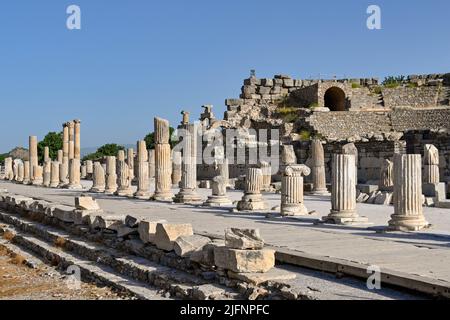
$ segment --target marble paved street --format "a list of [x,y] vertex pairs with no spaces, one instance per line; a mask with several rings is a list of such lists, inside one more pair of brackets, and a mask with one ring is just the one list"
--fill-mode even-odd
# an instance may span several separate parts
[[[328,213],[330,209],[330,199],[326,196],[305,196],[305,203],[309,211],[317,211],[312,215],[300,218],[273,218],[267,219],[263,213],[246,214],[230,212],[228,208],[218,209],[138,200],[92,193],[107,214],[128,215],[139,217],[163,218],[172,223],[191,223],[196,231],[222,235],[226,227],[259,228],[267,243],[275,246],[312,254],[332,257],[374,265],[394,270],[450,282],[450,209],[424,208],[425,217],[434,226],[430,229],[418,232],[405,233],[399,232],[379,233],[367,228],[385,226],[394,210],[392,206],[358,204],[358,213],[369,218],[370,226],[356,226],[314,225],[313,222]],[[66,204],[73,205],[74,197],[81,193],[76,191],[27,186],[1,181],[0,188],[6,188],[10,192]],[[273,194],[263,194],[270,207],[279,205],[281,195]],[[242,191],[229,191],[228,194],[233,201],[241,199]],[[200,189],[199,193],[205,200],[210,190]],[[91,182],[83,181],[84,188],[89,188]],[[173,190],[174,194],[179,190]]]

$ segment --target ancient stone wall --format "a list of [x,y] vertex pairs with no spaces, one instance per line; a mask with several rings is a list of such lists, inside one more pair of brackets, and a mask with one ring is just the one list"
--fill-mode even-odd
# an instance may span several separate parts
[[439,96],[440,88],[439,86],[423,86],[425,87],[408,88],[410,87],[383,88],[383,95],[384,103],[386,107],[391,108],[398,106],[407,106],[417,108],[434,107],[437,105]]

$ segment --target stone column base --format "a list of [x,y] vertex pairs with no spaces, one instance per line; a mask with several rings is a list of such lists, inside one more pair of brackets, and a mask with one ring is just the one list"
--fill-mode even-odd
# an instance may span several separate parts
[[58,188],[59,187],[59,183],[51,183],[50,186],[50,188]]
[[170,192],[158,192],[160,193],[155,193],[151,198],[152,200],[166,202],[172,202],[173,200],[173,194]]
[[252,211],[263,210],[267,210],[268,207],[266,203],[263,199],[261,194],[250,194],[248,195],[244,195],[244,196],[241,201],[238,202],[237,206],[237,210],[240,211]]
[[104,193],[105,191],[105,187],[94,187],[90,189],[89,192],[96,193]]
[[38,179],[31,182],[33,183],[30,183],[34,186],[41,186],[43,185],[43,181],[42,179]]
[[314,190],[308,193],[310,195],[331,195],[331,193],[327,190],[329,189],[325,189],[321,190]]
[[362,217],[358,216],[354,210],[350,211],[335,211],[331,210],[329,215],[322,218],[322,223],[341,224],[341,225],[358,224],[367,224],[368,222],[368,218],[366,217]]
[[308,215],[308,211],[304,204],[302,203],[300,204],[282,204],[281,207],[281,215],[284,216],[303,216]]
[[117,191],[117,189],[105,189],[105,192],[103,192],[107,195],[114,195]]
[[388,222],[388,226],[387,230],[394,231],[418,231],[425,228],[429,228],[431,226],[423,217],[419,216],[412,216],[398,215],[394,214],[390,217],[393,218]]
[[202,201],[202,199],[197,193],[195,190],[187,189],[183,189],[178,194],[177,193],[173,199],[173,202],[178,203],[197,203]]
[[124,189],[120,190],[117,190],[115,193],[115,195],[123,197],[133,197],[134,195],[132,189]]
[[75,185],[77,184],[70,184],[64,187],[67,189],[72,190],[82,190],[83,188],[81,184]]
[[142,200],[149,200],[151,196],[150,192],[147,192],[139,191],[135,193],[134,194],[134,198]]
[[223,207],[232,206],[233,204],[231,200],[226,196],[216,196],[212,195],[214,196],[208,196],[208,199],[203,204],[203,206],[212,207]]

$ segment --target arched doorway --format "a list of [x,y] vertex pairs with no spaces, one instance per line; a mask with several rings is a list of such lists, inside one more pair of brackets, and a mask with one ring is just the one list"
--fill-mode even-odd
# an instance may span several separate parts
[[345,92],[341,89],[337,87],[330,87],[325,93],[324,97],[325,107],[330,109],[332,111],[345,111],[346,109],[346,99]]

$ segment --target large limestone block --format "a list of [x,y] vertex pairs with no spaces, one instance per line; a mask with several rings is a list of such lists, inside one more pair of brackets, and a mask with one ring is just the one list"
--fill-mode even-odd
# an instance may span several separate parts
[[247,273],[251,272],[256,273],[262,273],[267,272],[275,266],[275,251],[270,249],[256,250],[242,250],[232,249],[225,247],[215,247],[214,252],[214,260],[216,266],[224,269],[239,273]]
[[181,236],[176,239],[174,243],[174,250],[177,255],[181,257],[188,257],[193,253],[197,251],[201,251],[203,248],[205,246],[211,242],[210,238],[202,236],[196,235],[192,235],[190,236]]
[[78,210],[81,210],[98,211],[102,209],[100,207],[96,200],[91,197],[85,196],[81,196],[79,197],[75,197],[75,205]]
[[113,216],[99,215],[94,218],[94,219],[91,225],[91,228],[106,229],[117,231],[123,226],[124,222],[124,217],[122,216]]
[[174,244],[175,240],[181,236],[188,236],[193,235],[193,230],[191,224],[173,224],[159,223],[156,227],[156,232],[154,242],[157,248],[167,251],[172,251],[174,248]]
[[138,226],[138,230],[139,236],[142,242],[147,243],[154,243],[155,236],[156,232],[156,226],[161,223],[167,223],[167,221],[165,220],[157,220],[153,221],[149,220],[141,220]]
[[259,229],[244,229],[230,228],[225,231],[225,244],[228,248],[245,250],[246,249],[262,249],[264,246],[264,240],[261,238]]

